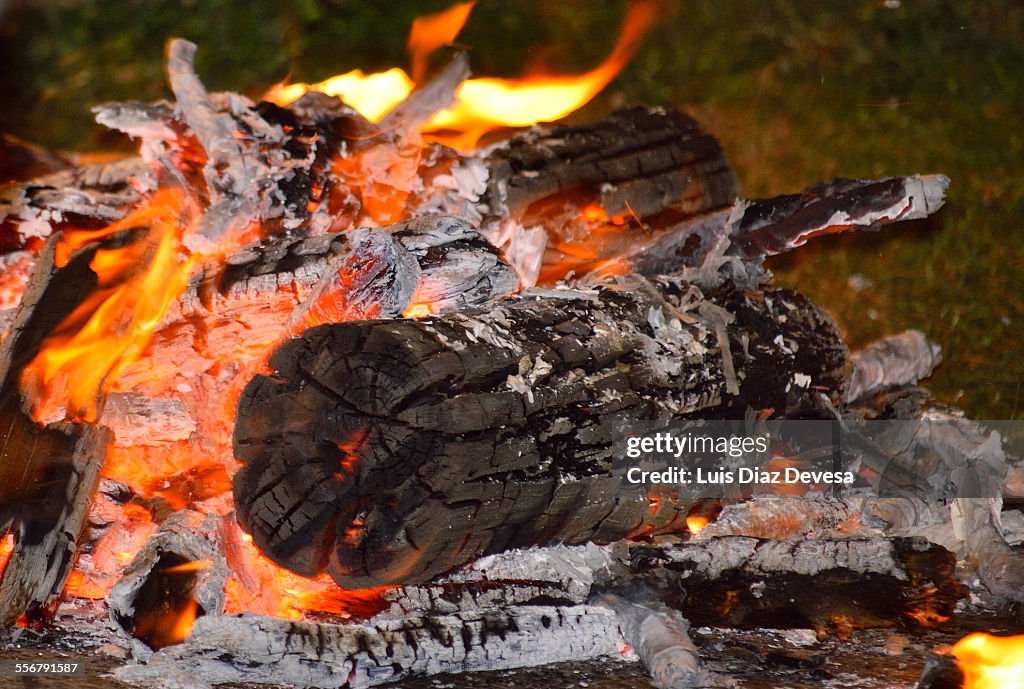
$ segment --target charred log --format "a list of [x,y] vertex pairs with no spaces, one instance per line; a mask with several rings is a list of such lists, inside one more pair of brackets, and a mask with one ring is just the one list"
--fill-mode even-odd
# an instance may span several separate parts
[[[657,283],[637,282],[586,292],[564,291],[507,301],[491,309],[417,321],[347,323],[313,329],[282,347],[270,361],[278,375],[255,377],[242,396],[235,431],[235,453],[246,465],[234,480],[238,518],[264,553],[281,565],[307,575],[326,569],[346,587],[423,581],[481,555],[508,548],[553,542],[613,541],[638,532],[680,529],[689,505],[668,506],[652,515],[642,494],[625,496],[622,476],[611,471],[622,424],[637,420],[664,419],[695,413],[728,415],[751,408],[795,415],[818,408],[819,389],[841,394],[846,352],[830,319],[799,295],[784,291],[747,293],[725,290],[706,300],[686,284],[665,280]],[[780,336],[794,345],[779,347]]]
[[786,542],[739,537],[721,537],[698,543],[639,549],[637,554],[658,565],[659,570],[676,574],[671,579],[683,592],[667,602],[694,625],[742,628],[814,628],[820,635],[836,634],[842,637],[857,629],[898,626],[911,629],[932,625],[948,619],[965,591],[956,576],[956,556],[948,550],[920,539],[811,539]]
[[361,624],[337,625],[308,623],[248,615],[199,618],[185,643],[167,648],[153,655],[147,665],[128,665],[117,672],[118,679],[134,683],[149,683],[172,676],[186,681],[198,675],[211,684],[230,682],[272,682],[278,678],[306,687],[373,686],[417,675],[528,667],[563,661],[602,657],[616,654],[620,646],[616,615],[606,607],[585,605],[557,607],[537,605],[502,611],[475,611],[444,615],[422,615],[399,619],[380,619]]
[[548,216],[550,208],[571,199],[579,206],[597,202],[609,215],[635,214],[639,220],[651,219],[671,208],[680,216],[690,216],[730,205],[736,196],[736,183],[719,143],[691,118],[681,112],[639,107],[621,111],[592,125],[538,128],[517,136],[487,157],[490,174],[487,200],[493,209],[503,209],[527,227]]

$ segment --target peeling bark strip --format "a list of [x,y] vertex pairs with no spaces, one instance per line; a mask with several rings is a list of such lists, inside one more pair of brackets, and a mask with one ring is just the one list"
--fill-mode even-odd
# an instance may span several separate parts
[[811,539],[795,541],[775,541],[733,536],[686,544],[643,549],[645,557],[677,575],[683,594],[668,603],[696,626],[747,628],[814,628],[821,634],[847,635],[854,629],[900,626],[913,628],[942,621],[951,616],[964,591],[956,576],[956,556],[944,548],[921,539],[899,538],[836,539]]
[[[269,363],[278,375],[255,377],[242,395],[235,430],[235,455],[246,465],[235,478],[235,501],[241,523],[268,558],[305,576],[326,569],[345,588],[421,582],[477,557],[509,548],[553,542],[614,541],[634,533],[681,529],[688,505],[667,505],[653,511],[636,485],[632,498],[624,498],[625,480],[611,472],[623,423],[684,416],[696,412],[726,416],[752,408],[792,414],[818,407],[819,389],[841,394],[847,354],[831,319],[799,295],[784,290],[746,293],[724,290],[707,300],[689,285],[667,279],[657,282],[635,281],[587,292],[551,291],[538,298],[522,297],[490,308],[417,321],[374,321],[328,325],[310,330],[281,347]],[[731,395],[714,322],[709,323],[700,304],[717,304],[735,317],[726,328],[740,394]]]
[[850,228],[877,229],[880,225],[903,220],[923,219],[943,206],[949,179],[941,175],[915,175],[877,180],[850,180],[840,179],[814,187],[802,193],[749,202],[733,235],[734,244],[743,258],[751,259],[778,254],[800,246],[817,236],[839,232]]
[[210,685],[231,682],[286,682],[297,686],[333,689],[343,686],[359,688],[392,682],[412,674],[421,675],[530,667],[556,662],[577,661],[615,655],[620,646],[616,614],[605,607],[588,605],[557,607],[538,605],[499,611],[474,611],[448,615],[426,615],[348,625],[314,624],[247,615],[199,618],[186,642],[155,653],[145,665],[127,665],[114,673],[119,680],[151,686],[163,686],[169,680],[181,680],[181,686],[195,686],[199,680]]

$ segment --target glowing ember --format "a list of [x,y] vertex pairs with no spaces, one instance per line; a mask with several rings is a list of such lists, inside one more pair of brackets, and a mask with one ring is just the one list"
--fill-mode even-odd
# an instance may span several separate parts
[[430,303],[413,303],[403,311],[402,316],[405,318],[415,319],[416,318],[424,318],[433,314],[433,309]]
[[3,573],[9,560],[11,554],[14,548],[14,536],[12,533],[8,533],[1,538],[0,539],[0,576]]
[[[649,0],[635,0],[630,6],[620,38],[609,57],[596,68],[582,75],[572,76],[543,75],[517,79],[480,78],[468,80],[458,89],[456,105],[440,112],[422,128],[429,138],[463,150],[471,149],[489,131],[503,127],[520,127],[560,119],[587,103],[621,71],[632,57],[656,15],[657,3]],[[378,121],[412,91],[413,81],[400,68],[381,73],[366,75],[357,70],[312,85],[298,84],[274,87],[264,98],[280,105],[291,103],[309,90],[315,90],[339,97],[372,121]],[[415,25],[409,41],[415,75],[424,69],[427,52],[453,40],[474,3],[463,3]]]
[[1024,635],[1005,637],[995,636],[983,633],[977,633],[968,636],[961,640],[953,647],[952,651],[964,676],[964,689],[1019,689],[1024,681]]
[[710,522],[710,518],[703,516],[691,515],[686,518],[686,525],[691,534],[695,536],[701,532]]

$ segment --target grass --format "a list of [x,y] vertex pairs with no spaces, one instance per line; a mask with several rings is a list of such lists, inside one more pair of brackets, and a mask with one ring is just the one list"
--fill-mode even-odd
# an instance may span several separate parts
[[[931,220],[821,241],[772,264],[779,283],[800,289],[836,314],[854,347],[913,326],[944,347],[945,362],[929,384],[938,394],[981,419],[1024,419],[1024,304],[1020,284],[1024,269],[1024,46],[1024,5],[1012,0],[978,2],[918,0],[904,2],[779,0],[769,3],[727,0],[709,3],[667,1],[659,23],[634,61],[603,95],[573,118],[593,120],[619,105],[640,102],[685,107],[723,141],[747,197],[791,192],[829,178],[942,172],[952,179],[947,206]],[[403,41],[412,18],[450,3],[395,0],[382,9],[378,3],[317,0],[277,3],[236,0],[138,0],[15,2],[0,24],[0,86],[8,103],[0,111],[0,128],[55,148],[93,149],[127,145],[91,124],[87,106],[110,99],[155,99],[167,96],[162,73],[162,45],[169,36],[182,35],[200,44],[198,69],[211,88],[243,90],[253,96],[286,75],[309,81],[356,67],[374,69],[407,64]],[[470,47],[472,64],[478,74],[512,75],[537,64],[579,72],[599,62],[611,45],[625,4],[620,1],[602,3],[481,0],[459,40]],[[871,286],[858,292],[848,278],[861,275]]]

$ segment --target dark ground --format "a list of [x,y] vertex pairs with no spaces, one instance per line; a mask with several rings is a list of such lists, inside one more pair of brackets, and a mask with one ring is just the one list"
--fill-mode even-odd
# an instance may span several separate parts
[[[684,107],[723,140],[746,197],[790,192],[829,178],[941,172],[952,178],[948,205],[933,220],[891,227],[881,234],[828,239],[774,264],[780,283],[796,287],[835,312],[854,347],[909,327],[921,329],[944,348],[946,361],[930,384],[941,397],[984,419],[1024,419],[1024,299],[1020,286],[1024,260],[1024,4],[1014,0],[814,1],[808,0],[685,2],[667,0],[663,17],[632,64],[601,97],[572,119],[596,119],[618,105],[642,102]],[[184,36],[200,44],[198,69],[211,88],[241,90],[255,96],[284,76],[311,82],[353,68],[376,69],[407,64],[403,42],[412,17],[448,6],[448,0],[372,2],[314,0],[274,3],[245,0],[0,0],[0,94],[0,128],[49,147],[85,150],[108,149],[127,143],[92,126],[88,106],[111,99],[156,99],[167,95],[162,73],[162,47],[168,36]],[[481,0],[459,40],[470,48],[474,71],[481,75],[516,75],[530,64],[580,72],[599,62],[612,43],[624,5],[622,0],[602,3]]]

